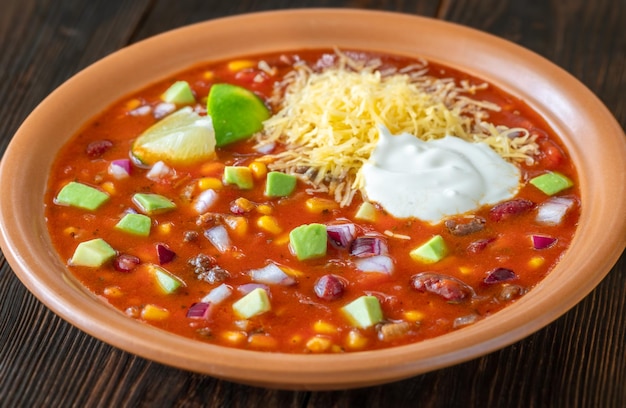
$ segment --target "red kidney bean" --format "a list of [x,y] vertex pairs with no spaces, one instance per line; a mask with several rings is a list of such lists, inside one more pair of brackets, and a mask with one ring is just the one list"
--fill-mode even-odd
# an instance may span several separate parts
[[484,280],[485,283],[489,284],[493,284],[512,280],[517,278],[517,276],[512,270],[505,268],[496,268],[488,273]]
[[470,243],[467,248],[467,252],[475,254],[483,251],[491,242],[495,241],[495,238],[488,238],[484,239],[481,239]]
[[92,160],[101,156],[114,145],[110,140],[99,140],[90,143],[86,148],[85,152]]
[[133,270],[140,262],[139,258],[135,256],[127,254],[121,254],[115,258],[113,262],[114,267],[117,271],[124,272],[129,272]]
[[339,298],[343,295],[345,288],[345,283],[343,279],[335,275],[329,274],[323,276],[319,278],[315,284],[314,289],[315,292],[318,297],[325,300],[334,300]]
[[526,199],[519,198],[500,203],[491,208],[489,214],[490,218],[494,221],[500,221],[505,220],[510,218],[524,213],[530,210],[535,207],[535,203],[531,201]]
[[439,274],[431,272],[425,272],[413,276],[411,279],[411,284],[414,289],[420,292],[428,292],[439,296],[450,302],[457,303],[469,299],[474,295],[474,291],[470,286],[459,280],[451,276]]

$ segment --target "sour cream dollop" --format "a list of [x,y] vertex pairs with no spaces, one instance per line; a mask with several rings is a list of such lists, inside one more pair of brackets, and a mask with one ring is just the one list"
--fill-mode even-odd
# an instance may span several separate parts
[[435,224],[448,216],[465,213],[487,204],[493,204],[514,197],[519,189],[520,181],[520,170],[514,165],[506,161],[487,145],[483,143],[471,143],[457,137],[449,136],[431,141],[423,141],[408,133],[393,136],[387,128],[381,127],[378,142],[368,162],[363,165],[362,170],[367,198],[371,201],[379,203],[386,211],[398,218],[407,218],[414,217]]

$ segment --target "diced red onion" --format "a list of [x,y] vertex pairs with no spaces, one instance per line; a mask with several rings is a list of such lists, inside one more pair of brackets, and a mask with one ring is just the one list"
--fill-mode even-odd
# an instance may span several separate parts
[[201,301],[206,303],[210,303],[216,305],[222,302],[232,294],[232,288],[224,283],[223,283],[218,286],[212,289],[207,295],[203,297]]
[[295,280],[284,272],[283,270],[273,263],[270,263],[263,268],[250,270],[249,273],[253,281],[257,283],[272,284],[290,285],[295,283]]
[[270,293],[269,288],[267,285],[259,283],[250,283],[246,284],[240,285],[237,289],[240,293],[244,295],[258,288],[264,289],[267,293]]
[[326,226],[327,234],[330,241],[333,245],[339,248],[349,248],[355,238],[356,232],[356,226],[352,223],[347,223],[343,224],[331,224]]
[[317,280],[314,286],[314,290],[317,296],[322,299],[327,300],[334,300],[340,298],[344,293],[346,284],[344,279],[332,274],[328,274],[323,276]]
[[264,154],[268,154],[272,152],[275,149],[276,145],[276,144],[272,142],[272,143],[265,144],[261,146],[255,147],[255,150],[260,153]]
[[131,164],[129,159],[120,159],[118,160],[113,160],[109,165],[107,172],[112,176],[117,179],[123,179],[129,177],[131,170]]
[[151,168],[146,175],[147,178],[153,181],[159,181],[164,179],[173,177],[176,173],[162,161],[158,161]]
[[191,305],[187,311],[186,318],[202,319],[206,319],[208,316],[211,308],[211,304],[207,302],[199,302]]
[[157,104],[154,109],[153,114],[156,119],[158,119],[162,118],[175,111],[176,109],[176,105],[172,103],[164,102]]
[[352,243],[350,249],[351,255],[359,257],[366,257],[387,254],[387,245],[385,241],[379,237],[373,236],[362,236],[356,238]]
[[158,259],[160,265],[163,265],[170,262],[174,259],[176,255],[175,252],[170,249],[165,245],[161,243],[157,243],[156,248]]
[[223,225],[218,225],[204,231],[205,236],[215,247],[219,251],[223,253],[231,249],[232,245],[230,238],[226,229]]
[[193,206],[197,213],[202,214],[206,213],[212,206],[216,201],[219,195],[212,189],[207,189],[198,195],[198,196],[194,202]]
[[493,284],[513,280],[517,278],[517,276],[512,270],[505,268],[500,267],[492,270],[488,274],[484,280],[484,282],[488,284]]
[[148,105],[142,105],[130,111],[129,114],[132,116],[145,116],[149,114],[152,110],[152,107]]
[[534,249],[544,249],[549,247],[553,245],[558,240],[555,238],[550,236],[540,235],[532,235],[532,237],[531,237]]
[[383,255],[376,255],[368,257],[364,258],[361,258],[355,261],[355,265],[360,271],[367,272],[374,272],[387,274],[391,274],[394,268],[393,261],[389,256]]
[[140,259],[138,257],[128,254],[121,254],[115,258],[113,262],[114,267],[117,271],[124,272],[129,272],[133,270],[140,263]]
[[561,223],[568,210],[574,206],[574,199],[566,197],[551,197],[540,205],[537,213],[536,220],[538,223],[550,225],[557,225]]

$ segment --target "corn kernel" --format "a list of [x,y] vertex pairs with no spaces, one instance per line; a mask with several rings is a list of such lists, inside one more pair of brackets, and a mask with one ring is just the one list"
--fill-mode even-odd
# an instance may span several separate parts
[[338,208],[338,203],[333,200],[320,198],[316,197],[311,198],[307,199],[305,204],[307,209],[312,212],[316,213],[320,213],[326,211]]
[[220,177],[224,170],[224,164],[220,162],[215,161],[211,161],[211,162],[204,163],[201,167],[200,172],[202,175],[207,176],[214,176],[219,175]]
[[[276,245],[284,245],[288,243],[289,243],[290,238],[288,233],[280,235],[273,240],[273,243]],[[286,273],[290,274],[287,272],[286,272]]]
[[325,337],[315,336],[310,339],[306,342],[306,347],[309,351],[318,353],[327,351],[332,345],[331,340]]
[[267,166],[263,163],[258,161],[254,161],[247,167],[249,167],[251,171],[254,178],[258,180],[260,180],[264,178],[267,174]]
[[302,271],[295,269],[282,265],[279,267],[288,275],[292,277],[300,277],[304,276],[304,273]]
[[330,351],[334,353],[339,353],[344,351],[341,346],[337,345],[338,344],[333,344],[331,347]]
[[372,204],[368,202],[363,202],[359,207],[354,217],[357,220],[362,221],[375,222],[377,218],[377,214],[376,207]]
[[233,72],[239,71],[247,68],[251,68],[255,66],[254,62],[250,60],[235,60],[228,63],[228,69]]
[[160,233],[164,234],[168,234],[171,233],[172,228],[172,224],[170,222],[166,222],[158,225],[158,229]]
[[101,186],[104,191],[112,195],[116,193],[116,189],[114,184],[112,182],[108,181],[103,183],[102,182]]
[[265,334],[257,333],[249,336],[248,341],[249,344],[256,347],[261,348],[269,349],[270,348],[276,348],[277,342],[275,338]]
[[330,323],[319,320],[314,323],[313,328],[315,332],[322,334],[332,334],[336,332],[336,327]]
[[213,79],[215,75],[216,74],[212,71],[205,71],[202,76],[203,76],[204,79],[209,80]]
[[277,219],[275,217],[267,215],[261,215],[257,220],[257,226],[263,230],[269,232],[273,234],[278,234],[282,232],[282,229],[278,223]]
[[242,332],[238,331],[227,331],[223,333],[222,332],[222,337],[227,341],[234,345],[239,344],[240,344],[246,339],[246,335]]
[[267,215],[271,214],[273,210],[272,207],[266,204],[261,204],[256,207],[257,211],[262,214]]
[[120,288],[116,286],[108,286],[110,287],[106,287],[103,291],[103,294],[108,297],[111,297],[116,298],[122,296],[122,292]]
[[541,266],[545,261],[545,260],[543,257],[539,256],[535,256],[530,259],[528,265],[533,268],[537,268]]
[[219,189],[224,186],[223,185],[222,181],[218,178],[214,177],[203,177],[198,180],[197,183],[198,188],[203,191],[205,190],[212,189]]
[[166,309],[152,304],[148,304],[143,307],[141,313],[141,317],[146,320],[151,320],[155,321],[159,320],[163,320],[170,316],[170,312]]
[[246,218],[241,216],[228,216],[224,218],[226,226],[237,235],[243,236],[247,233],[248,229],[248,222]]
[[290,342],[292,344],[299,344],[302,340],[302,336],[298,334],[292,336]]
[[460,274],[461,273],[465,275],[469,275],[473,270],[472,268],[466,266],[463,266],[459,267]]
[[141,101],[139,99],[135,98],[128,101],[127,100],[126,106],[125,104],[127,110],[133,110],[140,106],[141,105]]
[[348,333],[347,342],[347,347],[353,349],[360,349],[366,346],[367,342],[367,338],[362,335],[357,331],[353,330]]
[[419,311],[413,310],[409,311],[406,311],[404,314],[405,319],[409,321],[416,322],[420,321],[425,317],[424,313]]
[[79,234],[79,229],[75,227],[68,227],[63,230],[63,232],[64,234],[69,236],[74,237]]
[[240,208],[242,211],[247,212],[251,211],[255,208],[255,204],[246,198],[240,197],[234,201],[234,205]]

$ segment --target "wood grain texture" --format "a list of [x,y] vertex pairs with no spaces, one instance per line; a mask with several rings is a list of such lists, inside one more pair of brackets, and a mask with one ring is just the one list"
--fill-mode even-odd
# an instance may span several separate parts
[[[0,256],[0,407],[386,407],[626,407],[626,260],[623,256],[605,280],[577,306],[548,327],[511,346],[463,364],[386,385],[353,390],[326,392],[293,392],[250,387],[168,367],[123,352],[89,336],[60,319],[36,300],[16,278],[4,260]],[[518,43],[555,62],[583,82],[604,101],[622,125],[626,127],[626,36],[626,1],[598,0],[594,1],[420,0],[283,1],[131,0],[66,0],[4,0],[0,6],[0,100],[9,102],[0,104],[0,148],[3,152],[13,133],[33,108],[58,85],[89,64],[126,45],[182,25],[245,12],[308,7],[351,7],[395,11],[440,18],[480,29]]]

